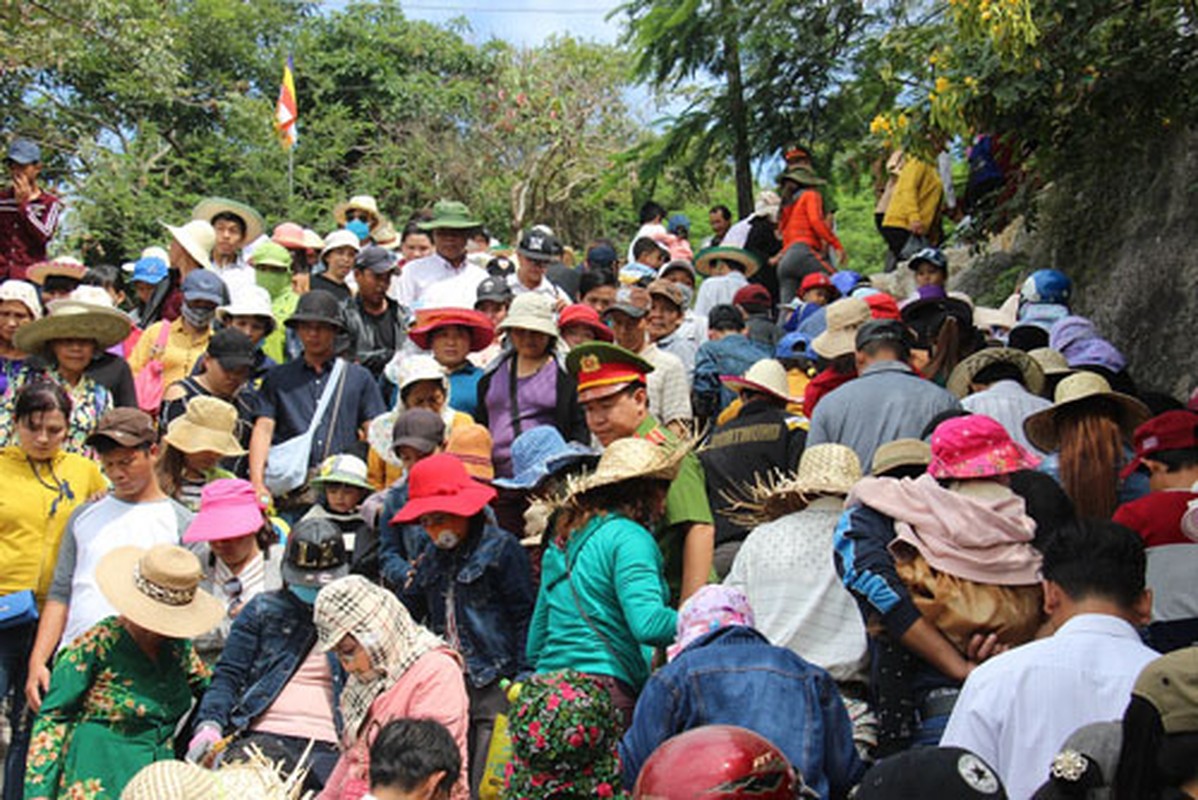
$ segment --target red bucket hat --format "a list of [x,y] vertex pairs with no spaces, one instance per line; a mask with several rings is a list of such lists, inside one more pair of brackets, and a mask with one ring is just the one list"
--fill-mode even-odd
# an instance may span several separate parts
[[863,298],[869,307],[873,319],[901,320],[901,313],[895,298],[888,294],[879,292],[875,294],[868,295]]
[[477,352],[487,347],[494,340],[494,328],[489,318],[481,312],[472,309],[456,308],[446,308],[431,311],[424,315],[418,315],[416,328],[409,331],[409,338],[421,349],[428,350],[432,333],[438,329],[454,325],[466,328],[471,338],[470,352]]
[[1014,442],[999,422],[984,415],[975,414],[946,420],[937,427],[931,437],[932,458],[927,472],[936,479],[971,479],[993,477],[1036,467],[1041,461]]
[[442,453],[425,458],[413,465],[408,480],[409,500],[391,519],[391,523],[411,523],[428,513],[444,513],[460,516],[471,517],[478,513],[497,496],[496,490],[471,478],[463,462],[453,455]]
[[580,325],[591,329],[599,340],[607,342],[614,342],[614,336],[613,331],[603,323],[597,311],[588,305],[579,303],[567,306],[560,312],[558,320],[559,330],[571,325]]

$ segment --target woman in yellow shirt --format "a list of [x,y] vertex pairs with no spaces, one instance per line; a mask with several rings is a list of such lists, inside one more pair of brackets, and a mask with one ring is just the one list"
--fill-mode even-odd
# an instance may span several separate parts
[[[46,380],[29,382],[16,393],[14,415],[17,445],[1,448],[0,452],[0,541],[0,597],[33,590],[40,609],[52,580],[62,533],[74,509],[95,494],[106,491],[107,484],[98,466],[88,458],[63,451],[72,403],[63,386]],[[29,738],[29,720],[24,719],[26,671],[37,624],[36,620],[0,629],[0,705],[6,697],[12,736],[5,767],[6,780],[20,786]]]
[[[182,282],[183,303],[180,317],[172,322],[160,321],[150,326],[142,335],[129,358],[129,365],[135,376],[153,359],[163,363],[163,386],[167,386],[189,375],[200,357],[206,350],[212,331],[216,307],[226,304],[227,292],[221,278],[209,270],[199,269],[189,273]],[[164,346],[160,344],[163,325],[170,325]]]

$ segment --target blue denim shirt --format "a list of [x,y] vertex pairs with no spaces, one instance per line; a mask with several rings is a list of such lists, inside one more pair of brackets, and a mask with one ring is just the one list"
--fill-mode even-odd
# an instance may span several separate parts
[[[244,730],[272,704],[306,658],[317,641],[312,608],[284,589],[260,594],[251,599],[236,617],[220,658],[215,667],[213,680],[202,699],[195,717],[198,723],[208,721],[218,723],[225,734]],[[343,727],[338,701],[345,681],[345,674],[333,654],[328,652],[327,657],[333,680],[332,711],[335,728],[340,736]]]
[[772,351],[742,335],[737,333],[703,343],[698,349],[695,360],[693,387],[695,416],[703,418],[715,417],[735,399],[735,393],[720,382],[720,375],[742,375],[756,362],[772,356]]
[[414,577],[401,596],[417,619],[424,618],[428,626],[439,635],[450,639],[447,621],[449,592],[453,591],[453,609],[457,640],[450,642],[464,657],[470,682],[476,687],[484,687],[501,678],[511,678],[532,669],[524,651],[535,598],[532,587],[528,557],[517,539],[488,519],[479,530],[472,530],[465,542],[450,551],[430,545],[414,565]]
[[659,744],[679,733],[708,724],[730,724],[753,730],[777,745],[811,788],[823,799],[840,800],[859,781],[865,769],[853,744],[851,723],[834,680],[822,669],[807,662],[789,649],[773,646],[755,629],[732,625],[710,632],[688,646],[677,658],[650,678],[637,703],[633,720],[619,747],[625,785],[632,786],[645,762]]
[[412,564],[426,547],[432,547],[431,542],[421,526],[413,524],[392,523],[391,518],[408,503],[408,487],[406,478],[386,491],[383,508],[379,520],[379,551],[380,573],[386,584],[399,594],[409,579]]

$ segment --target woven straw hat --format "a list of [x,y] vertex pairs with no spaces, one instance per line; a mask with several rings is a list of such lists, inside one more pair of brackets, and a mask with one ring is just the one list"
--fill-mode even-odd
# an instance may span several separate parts
[[19,328],[14,336],[14,345],[23,352],[33,354],[43,354],[50,342],[57,339],[75,338],[95,340],[98,349],[105,349],[123,341],[131,331],[131,322],[127,316],[113,307],[111,299],[107,292],[100,287],[80,286],[67,298],[50,302],[47,307],[47,316],[32,321]]
[[855,339],[857,330],[872,319],[869,305],[860,298],[848,297],[835,301],[826,307],[826,329],[812,340],[812,347],[817,354],[827,359],[833,359],[856,351]]
[[349,201],[337,204],[334,209],[334,217],[339,226],[345,226],[347,213],[350,209],[363,211],[374,218],[369,227],[373,230],[383,219],[375,198],[370,195],[360,195],[351,197]]
[[1056,388],[1053,406],[1029,416],[1024,421],[1024,431],[1029,441],[1042,452],[1052,452],[1059,448],[1059,434],[1057,428],[1057,416],[1063,409],[1072,408],[1091,400],[1102,399],[1114,404],[1117,411],[1117,421],[1126,438],[1131,441],[1135,428],[1152,417],[1150,410],[1138,399],[1112,390],[1106,379],[1099,375],[1088,371],[1080,371],[1061,380]]
[[260,763],[231,764],[212,771],[188,762],[173,760],[157,761],[141,769],[126,785],[120,796],[121,800],[210,800],[214,798],[236,798],[240,800],[287,800],[298,795],[303,786],[301,781],[291,789],[263,758]]
[[198,587],[203,575],[199,559],[188,550],[174,545],[160,544],[147,550],[137,547],[123,547],[113,550],[101,560],[96,570],[97,583],[105,598],[122,614],[138,626],[170,638],[194,638],[213,629],[225,616],[224,604]]
[[216,243],[216,236],[214,228],[207,220],[199,219],[194,219],[181,226],[173,226],[162,222],[177,243],[203,268],[211,268],[210,254]]
[[1058,351],[1049,347],[1032,349],[1028,354],[1039,365],[1046,376],[1070,374],[1074,371],[1069,365],[1064,355]]
[[647,480],[657,479],[671,481],[677,477],[683,457],[691,450],[690,445],[680,443],[674,446],[658,445],[637,436],[615,441],[604,451],[595,470],[571,482],[567,489],[567,494],[572,496],[584,493],[601,487],[636,479]]
[[488,483],[493,480],[495,475],[492,457],[493,441],[489,431],[484,425],[474,424],[457,424],[452,427],[446,441],[445,452],[456,456],[464,465],[468,474],[473,478]]
[[975,377],[986,368],[992,365],[1002,363],[1011,364],[1021,371],[1027,390],[1033,394],[1040,395],[1044,389],[1045,379],[1044,371],[1032,357],[1020,350],[1003,347],[999,348],[987,348],[974,353],[957,364],[950,375],[945,387],[959,399],[969,395],[969,387]]
[[263,233],[265,229],[264,220],[256,210],[246,204],[226,198],[212,197],[200,201],[194,208],[192,214],[193,219],[204,220],[211,223],[214,217],[223,213],[235,215],[243,221],[245,228],[243,243],[248,243],[257,240]]
[[210,396],[195,396],[187,404],[185,414],[170,422],[164,442],[185,453],[216,452],[225,457],[245,455],[245,451],[234,434],[238,418],[237,410],[226,401]]
[[732,501],[732,512],[729,516],[737,524],[750,528],[803,509],[813,500],[821,496],[846,496],[862,476],[860,461],[854,450],[845,445],[829,443],[809,446],[803,451],[797,473],[791,475],[776,471],[743,488],[740,495],[725,493],[725,498]]
[[720,381],[733,390],[742,389],[769,395],[789,403],[802,402],[789,396],[789,384],[786,370],[780,362],[770,357],[756,362],[742,376],[730,375],[720,375]]
[[52,276],[68,277],[80,282],[86,274],[87,268],[83,263],[70,256],[60,256],[52,260],[36,263],[27,270],[27,279],[31,282],[40,286],[44,285],[46,278]]
[[918,439],[905,438],[883,443],[875,452],[871,466],[871,475],[875,477],[882,476],[894,469],[909,466],[926,467],[931,462],[932,456],[930,445],[926,442]]

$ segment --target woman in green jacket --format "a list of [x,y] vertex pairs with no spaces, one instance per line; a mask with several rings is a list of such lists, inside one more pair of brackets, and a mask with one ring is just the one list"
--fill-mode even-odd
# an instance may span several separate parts
[[652,648],[673,642],[677,613],[669,606],[661,553],[650,531],[664,512],[666,494],[687,448],[666,448],[637,437],[614,441],[604,453],[595,471],[568,485],[564,503],[555,520],[556,537],[544,554],[541,586],[529,632],[527,650],[538,674],[570,669],[596,676],[605,684],[627,727],[639,690],[648,678]]

